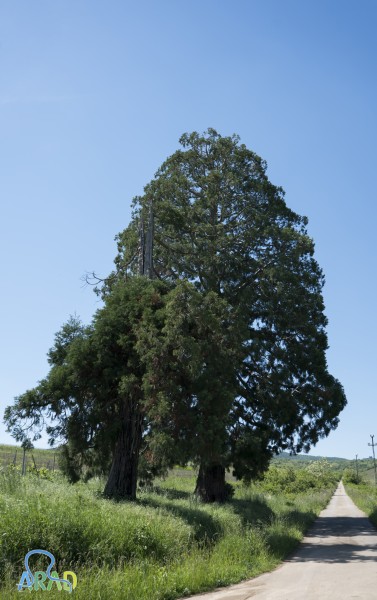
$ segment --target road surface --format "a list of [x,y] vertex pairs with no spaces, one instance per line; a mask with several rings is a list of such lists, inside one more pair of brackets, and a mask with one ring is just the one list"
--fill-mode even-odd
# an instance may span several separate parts
[[346,493],[342,483],[340,483],[329,504],[321,513],[293,555],[274,571],[239,584],[201,595],[191,596],[192,600],[349,600],[377,600],[377,532],[363,512],[358,509]]

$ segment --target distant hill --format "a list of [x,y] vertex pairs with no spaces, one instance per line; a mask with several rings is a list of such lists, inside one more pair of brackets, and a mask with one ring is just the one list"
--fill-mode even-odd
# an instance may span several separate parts
[[299,461],[303,462],[321,460],[319,459],[326,458],[330,462],[342,462],[346,463],[350,461],[344,458],[336,457],[332,457],[314,456],[306,454],[301,454],[291,455],[287,452],[283,452],[272,459],[275,461],[280,461],[284,460],[291,461]]

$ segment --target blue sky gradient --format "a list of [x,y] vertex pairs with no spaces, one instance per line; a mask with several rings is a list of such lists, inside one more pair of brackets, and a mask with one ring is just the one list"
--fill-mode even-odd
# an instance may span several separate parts
[[[131,200],[153,176],[160,164],[177,149],[181,133],[213,127],[223,135],[238,133],[243,143],[267,160],[269,180],[285,189],[287,205],[309,219],[308,231],[316,243],[316,257],[326,276],[324,295],[329,325],[328,369],[343,383],[349,401],[337,430],[315,447],[311,453],[352,458],[369,455],[369,435],[377,433],[376,380],[376,239],[377,77],[377,3],[342,0],[306,2],[299,0],[192,0],[186,3],[170,0],[130,2],[126,1],[4,0],[0,6],[0,269],[2,286],[0,320],[0,413],[17,395],[34,386],[48,371],[46,353],[53,343],[53,336],[70,314],[77,313],[87,323],[100,304],[91,289],[83,287],[81,278],[86,271],[108,274],[117,249],[113,237],[129,223]],[[13,442],[0,424],[0,443]]]

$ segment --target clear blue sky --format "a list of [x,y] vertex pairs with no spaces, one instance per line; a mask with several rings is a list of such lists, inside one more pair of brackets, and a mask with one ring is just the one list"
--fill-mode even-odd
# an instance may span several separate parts
[[[223,135],[238,133],[243,142],[267,161],[270,181],[285,188],[287,205],[309,218],[309,232],[316,242],[316,257],[327,277],[324,291],[330,348],[327,355],[330,371],[343,383],[349,402],[337,430],[318,444],[312,453],[348,457],[369,455],[369,434],[377,434],[376,368],[376,287],[377,41],[377,5],[375,1],[229,0],[169,0],[129,2],[125,0],[2,0],[0,7],[0,234],[1,254],[0,369],[0,413],[16,396],[34,385],[47,374],[46,353],[62,323],[75,311],[86,323],[99,305],[93,291],[82,286],[81,276],[89,270],[108,275],[116,252],[114,236],[129,223],[131,198],[141,192],[165,158],[178,148],[178,139],[183,132],[213,127]],[[13,442],[0,424],[0,443]]]

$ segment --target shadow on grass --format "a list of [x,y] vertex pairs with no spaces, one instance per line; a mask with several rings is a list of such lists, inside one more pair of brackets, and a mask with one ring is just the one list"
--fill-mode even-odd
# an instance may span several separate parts
[[317,517],[317,514],[313,511],[301,511],[297,509],[293,509],[288,512],[284,515],[284,520],[287,525],[292,526],[298,526],[301,531],[305,532],[312,524]]
[[98,491],[94,492],[94,496],[101,499],[111,500],[118,503],[123,503],[144,502],[143,498],[143,494],[155,494],[161,497],[166,498],[173,500],[179,500],[193,498],[194,494],[191,492],[160,487],[161,486],[148,486],[144,487],[140,487],[138,491],[142,498],[137,497],[136,499],[126,498],[122,496],[113,496],[109,497],[102,491]]
[[370,513],[369,518],[369,519],[374,526],[375,527],[377,528],[377,507]]
[[206,512],[199,509],[193,506],[183,506],[170,501],[161,503],[151,498],[138,499],[139,504],[166,511],[186,521],[194,531],[194,541],[207,545],[213,544],[218,538],[222,536],[224,532],[221,522]]
[[[259,526],[266,531],[266,542],[269,548],[270,554],[279,560],[287,558],[295,551],[300,542],[297,538],[297,529],[304,534],[310,528],[317,517],[316,513],[310,510],[306,511],[302,511],[294,507],[294,502],[289,504],[293,507],[283,514],[276,514],[262,498],[256,498],[252,500],[243,500],[233,499],[232,504],[235,511],[242,519],[244,526]],[[285,530],[281,531],[274,529],[274,523],[275,519],[282,520]]]
[[234,512],[241,518],[244,527],[252,525],[270,523],[274,515],[273,510],[268,506],[267,502],[259,498],[254,499],[250,500],[232,499],[229,504],[233,507]]
[[[269,531],[266,538],[270,551],[275,558],[282,560],[291,557],[293,553],[301,543],[297,538],[297,529],[303,535],[307,534],[316,522],[317,516],[315,512],[310,510],[306,511],[301,511],[297,509],[293,509],[284,514],[282,517],[286,531]],[[292,534],[288,532],[290,528],[293,528]]]
[[192,492],[180,490],[171,489],[163,488],[159,486],[153,486],[147,491],[173,500],[178,499],[186,499],[194,497]]
[[[299,511],[292,503],[292,508],[283,515],[276,514],[264,498],[259,496],[249,499],[243,499],[233,498],[223,506],[232,511],[240,518],[243,528],[258,527],[265,531],[267,543],[273,556],[279,559],[283,559],[291,554],[298,545],[297,534],[297,528],[304,533],[314,521],[316,514],[312,511]],[[146,490],[146,496],[141,495],[136,501],[139,505],[156,509],[167,512],[185,521],[193,529],[193,538],[198,545],[210,547],[217,543],[226,533],[226,522],[203,509],[204,505],[196,499],[195,494],[185,491],[162,488],[158,486]],[[274,520],[282,516],[286,525],[286,531],[276,531],[273,527]],[[294,528],[291,534],[290,527]]]
[[277,560],[282,560],[290,556],[300,543],[294,535],[287,533],[269,532],[266,539],[270,552]]
[[[137,501],[143,505],[165,510],[178,517],[186,521],[194,531],[194,538],[197,542],[201,542],[206,544],[213,544],[226,533],[225,528],[225,524],[219,519],[205,511],[200,509],[201,503],[194,501],[194,494],[188,494],[188,497],[193,498],[193,505],[187,506],[174,502],[175,499],[187,499],[187,495],[182,496],[171,494],[166,494],[166,490],[160,495],[170,500],[161,502],[150,497],[146,498],[141,498]],[[266,525],[272,521],[274,517],[274,513],[264,500],[259,499],[247,500],[232,499],[223,506],[232,509],[240,518],[244,528],[255,525]]]

